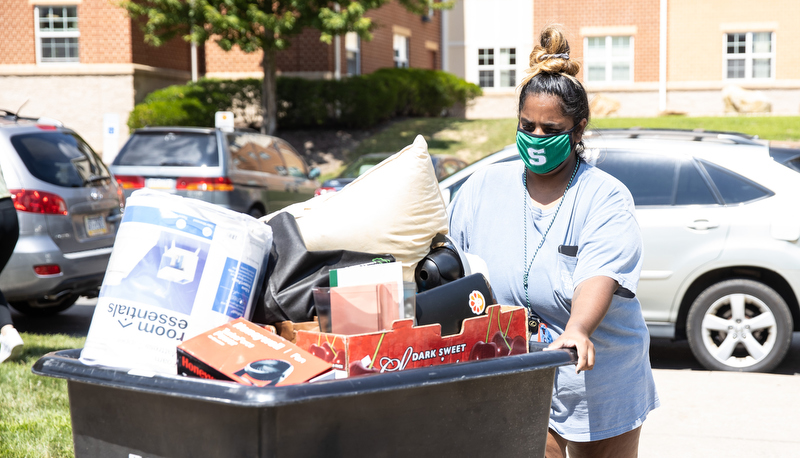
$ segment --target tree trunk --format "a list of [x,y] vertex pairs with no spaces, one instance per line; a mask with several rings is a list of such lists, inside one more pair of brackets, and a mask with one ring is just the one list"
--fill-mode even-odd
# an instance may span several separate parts
[[275,133],[277,125],[277,95],[276,72],[276,65],[275,61],[276,53],[275,49],[264,45],[263,53],[262,66],[264,76],[262,86],[262,121],[261,132],[265,134],[272,135]]

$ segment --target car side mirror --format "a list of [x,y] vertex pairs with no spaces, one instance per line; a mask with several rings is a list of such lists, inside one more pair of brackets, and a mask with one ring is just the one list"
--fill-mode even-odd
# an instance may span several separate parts
[[312,167],[308,175],[310,179],[315,179],[321,175],[321,170],[317,167]]

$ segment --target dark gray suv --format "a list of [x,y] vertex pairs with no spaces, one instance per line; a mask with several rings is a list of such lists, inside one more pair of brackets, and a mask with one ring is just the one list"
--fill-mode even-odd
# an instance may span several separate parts
[[139,128],[131,136],[112,163],[111,168],[117,179],[123,186],[127,197],[135,190],[146,187],[206,201],[258,217],[292,204],[310,199],[319,184],[315,179],[319,174],[319,169],[308,167],[300,155],[286,142],[279,138],[252,132],[227,132],[211,128],[171,127]]
[[25,314],[44,315],[56,313],[71,306],[79,296],[96,296],[103,279],[124,207],[124,197],[121,189],[103,162],[79,135],[57,122],[24,118],[0,109],[0,166],[16,207],[20,229],[20,236],[12,257],[0,276],[0,287],[12,306]]

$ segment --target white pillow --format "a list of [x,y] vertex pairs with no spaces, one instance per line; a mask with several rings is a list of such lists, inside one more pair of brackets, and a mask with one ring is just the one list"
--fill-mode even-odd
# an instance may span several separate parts
[[[289,206],[282,210],[294,214],[308,251],[343,249],[378,254],[390,254],[403,264],[403,281],[414,281],[414,270],[418,262],[428,254],[432,239],[438,233],[448,233],[446,209],[424,137],[418,135],[412,144],[372,168],[338,192],[321,195],[307,201]],[[273,213],[261,219],[268,220],[277,213]]]

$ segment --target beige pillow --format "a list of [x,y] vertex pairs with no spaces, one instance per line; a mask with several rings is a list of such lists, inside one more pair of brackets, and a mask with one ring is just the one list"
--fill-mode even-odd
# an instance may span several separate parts
[[[448,228],[446,210],[424,138],[419,134],[412,144],[372,168],[338,192],[325,194],[281,210],[294,214],[308,251],[342,249],[379,254],[390,254],[403,264],[404,281],[414,281],[414,270],[417,264],[429,251],[431,241],[437,233],[447,233]],[[269,220],[275,213],[261,219]]]

